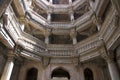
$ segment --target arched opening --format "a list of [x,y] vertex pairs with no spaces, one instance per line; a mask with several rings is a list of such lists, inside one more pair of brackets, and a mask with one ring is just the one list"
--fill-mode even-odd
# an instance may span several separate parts
[[55,79],[58,80],[56,79],[61,80],[70,80],[70,76],[68,72],[65,70],[61,68],[58,68],[54,70],[53,71],[51,75],[51,79],[53,79],[53,80]]
[[93,78],[93,74],[92,70],[91,70],[88,68],[87,67],[84,71],[84,74],[85,80],[95,80]]
[[37,80],[38,70],[36,68],[32,68],[30,69],[29,69],[27,73],[26,80]]

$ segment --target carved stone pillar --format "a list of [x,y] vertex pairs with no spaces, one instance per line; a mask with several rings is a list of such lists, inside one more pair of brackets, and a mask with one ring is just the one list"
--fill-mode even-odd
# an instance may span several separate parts
[[53,4],[53,0],[49,0],[49,3],[52,4]]
[[50,24],[51,20],[51,12],[48,12],[47,15],[47,20]]
[[76,37],[77,33],[76,33],[75,29],[72,29],[70,33],[70,37],[71,36],[73,40],[73,44],[76,44],[77,42],[77,38]]
[[113,59],[108,58],[107,61],[108,67],[110,74],[112,80],[120,80],[120,76],[116,65]]
[[48,66],[50,62],[50,58],[46,57],[43,57],[43,58],[42,62],[44,67],[47,67]]
[[120,80],[120,77],[117,66],[114,60],[114,53],[112,51],[108,51],[104,49],[102,53],[102,56],[106,61],[108,65],[108,67],[110,74],[112,80]]
[[69,4],[72,4],[72,0],[69,0]]
[[1,77],[1,80],[10,80],[10,79],[12,72],[14,64],[13,60],[14,62],[14,55],[12,51],[11,50],[9,56],[8,54],[8,59],[5,66],[3,73]]
[[45,43],[48,44],[49,44],[49,38],[51,29],[50,31],[50,29],[46,29],[45,34]]
[[74,12],[69,12],[70,16],[70,20],[74,22]]
[[118,14],[120,18],[120,0],[111,0],[111,1],[115,7],[118,13]]

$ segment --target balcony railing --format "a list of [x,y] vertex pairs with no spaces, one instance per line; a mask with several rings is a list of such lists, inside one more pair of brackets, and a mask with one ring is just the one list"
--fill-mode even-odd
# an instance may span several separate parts
[[[43,17],[32,10],[29,10],[28,13],[30,13],[32,20],[33,20],[39,24],[43,24],[41,25],[46,26],[52,28],[59,28],[64,29],[62,28],[67,29],[77,26],[81,26],[85,24],[87,24],[85,23],[91,21],[92,22],[91,18],[92,18],[93,13],[94,12],[90,11],[86,13],[82,16],[80,17],[76,20],[73,22],[72,20],[70,23],[66,22],[52,22],[48,23],[48,21]],[[74,22],[75,22],[75,23],[74,24]]]
[[48,46],[47,44],[48,54],[49,54],[53,56],[54,57],[61,57],[59,56],[64,57],[73,57],[75,54],[74,50],[74,46],[72,45],[64,45],[60,44],[62,45],[54,44],[49,44]]
[[77,0],[75,1],[71,4],[58,4],[60,5],[56,4],[52,4],[46,0],[35,0],[36,3],[41,7],[46,10],[50,9],[51,10],[54,12],[60,12],[58,11],[67,12],[72,6],[74,10],[75,9],[79,7],[79,6],[83,4],[88,0]]

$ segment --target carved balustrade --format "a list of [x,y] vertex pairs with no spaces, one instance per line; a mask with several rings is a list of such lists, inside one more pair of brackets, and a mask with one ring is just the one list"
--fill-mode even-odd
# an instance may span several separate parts
[[74,46],[72,45],[68,45],[62,44],[64,45],[60,44],[62,45],[56,44],[49,44],[48,43],[47,48],[49,55],[52,55],[54,57],[72,57],[76,54],[74,50]]

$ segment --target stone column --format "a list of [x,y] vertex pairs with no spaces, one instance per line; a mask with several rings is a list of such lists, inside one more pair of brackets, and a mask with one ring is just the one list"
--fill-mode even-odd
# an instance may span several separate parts
[[51,12],[47,12],[47,20],[50,24],[51,20]]
[[110,74],[112,80],[120,80],[120,76],[116,65],[113,59],[108,58],[107,61],[108,67]]
[[107,62],[109,73],[110,71],[111,80],[120,80],[120,76],[119,71],[117,67],[115,60],[114,62],[115,55],[114,57],[114,52],[112,50],[108,50],[106,47],[105,43],[103,39],[101,39],[103,43],[104,48],[100,51],[101,56],[104,60],[105,58],[106,63]]
[[1,77],[1,80],[10,80],[10,79],[12,72],[14,64],[13,59],[14,61],[14,55],[12,51],[11,50],[9,56],[8,54],[8,59],[5,66],[3,73]]
[[49,44],[49,38],[51,29],[50,31],[50,29],[46,29],[45,34],[45,43],[48,44]]
[[49,0],[49,3],[52,4],[53,4],[53,0]]
[[69,4],[72,4],[72,0],[69,0]]
[[72,36],[73,44],[76,44],[77,42],[77,38],[76,37],[77,33],[76,33],[75,29],[72,29],[70,33],[71,38]]
[[74,12],[70,12],[70,20],[74,22]]

